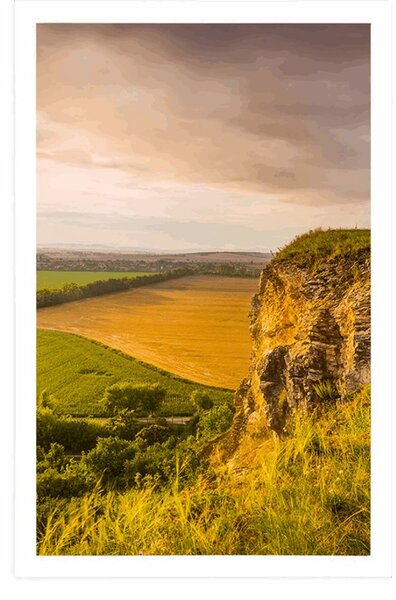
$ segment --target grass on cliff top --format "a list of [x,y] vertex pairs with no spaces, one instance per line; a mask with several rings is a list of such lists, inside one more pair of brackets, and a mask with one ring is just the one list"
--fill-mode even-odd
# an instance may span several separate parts
[[370,229],[331,229],[324,231],[318,229],[298,236],[290,243],[279,250],[274,259],[277,262],[288,260],[300,264],[311,265],[319,260],[330,259],[340,256],[354,255],[361,251],[370,249]]
[[[210,478],[198,478],[194,485],[180,490],[177,478],[169,487],[160,489],[151,486],[120,492],[94,493],[83,497],[70,499],[54,510],[38,543],[38,554],[43,555],[336,555],[366,555],[370,553],[370,401],[369,390],[365,389],[349,402],[324,408],[322,414],[310,416],[297,413],[290,425],[290,438],[274,441],[259,454],[256,447],[258,466],[236,474],[223,465],[216,468]],[[179,467],[180,473],[185,467],[182,463]]]

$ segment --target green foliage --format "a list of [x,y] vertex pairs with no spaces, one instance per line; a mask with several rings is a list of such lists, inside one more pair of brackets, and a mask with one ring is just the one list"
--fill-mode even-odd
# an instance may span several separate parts
[[101,400],[107,387],[122,381],[128,381],[134,384],[159,384],[166,392],[166,398],[161,408],[161,415],[184,415],[192,414],[195,408],[190,399],[193,390],[206,390],[217,405],[232,397],[232,392],[218,388],[212,388],[193,383],[141,362],[129,356],[88,339],[73,334],[39,329],[37,333],[37,393],[39,398],[44,389],[48,395],[57,397],[56,412],[78,416],[104,416],[104,409]]
[[69,461],[68,460],[65,454],[65,451],[63,446],[57,443],[51,443],[49,450],[46,453],[45,449],[40,446],[37,447],[37,473],[43,472],[48,469],[55,469],[61,472],[65,469]]
[[138,421],[134,412],[128,409],[121,409],[110,419],[106,426],[108,431],[111,436],[129,440],[133,440],[138,432],[141,428],[141,425]]
[[137,414],[143,415],[156,413],[166,397],[166,391],[158,384],[133,384],[124,382],[112,385],[106,389],[103,399],[103,403],[107,414],[113,415],[121,410],[128,409],[133,411]]
[[333,402],[341,396],[338,391],[336,386],[329,380],[323,380],[314,385],[313,387],[318,398],[324,403],[329,402]]
[[193,273],[187,269],[175,269],[165,273],[157,273],[144,275],[136,277],[132,277],[125,276],[121,278],[113,278],[105,280],[96,280],[84,285],[78,285],[75,283],[66,283],[59,289],[38,289],[36,296],[36,300],[37,308],[42,308],[74,301],[119,291],[123,291],[172,279],[186,276]]
[[201,390],[194,390],[191,396],[191,402],[197,410],[208,410],[213,407],[214,403],[209,394]]
[[200,416],[198,427],[198,434],[204,439],[210,439],[228,430],[232,423],[234,412],[234,408],[229,404],[223,404],[225,405],[214,406],[211,410],[207,411]]
[[37,496],[39,500],[50,497],[53,498],[69,498],[79,496],[89,491],[92,487],[92,483],[85,472],[75,463],[70,463],[66,468],[60,471],[52,467],[40,472],[37,474],[36,485]]
[[[56,416],[49,408],[39,408],[37,417],[38,425],[37,487],[39,498],[54,497],[70,497],[90,491],[97,485],[120,489],[156,482],[156,485],[169,483],[177,475],[179,484],[193,481],[197,474],[205,468],[205,460],[199,458],[200,443],[192,437],[187,437],[189,430],[180,426],[173,426],[163,421],[146,425],[138,422],[129,409],[124,409],[104,427],[90,422],[73,420]],[[227,405],[200,412],[197,421],[200,441],[205,441],[227,429],[231,423],[233,412],[231,407]],[[86,451],[77,463],[65,454],[65,449],[69,452]],[[104,430],[106,437],[98,436]],[[92,430],[91,438],[87,433]]]
[[167,440],[170,436],[171,429],[167,426],[155,424],[151,424],[146,427],[141,428],[137,434],[137,438],[140,438],[147,446],[152,445],[156,443],[161,443]]
[[99,437],[110,435],[106,428],[99,424],[80,419],[73,419],[69,417],[58,416],[49,408],[37,409],[36,432],[37,445],[41,447],[46,451],[55,443],[62,445],[65,450],[70,453],[75,454],[88,450],[94,447]]
[[[98,446],[111,448],[95,468],[99,477],[109,460],[118,463],[117,474],[122,473],[128,489],[124,491],[93,491],[82,497],[43,505],[40,514],[38,549],[40,555],[272,555],[368,555],[370,551],[370,409],[369,390],[365,389],[348,402],[330,406],[323,414],[310,416],[297,412],[290,423],[289,436],[283,440],[268,439],[255,449],[248,469],[235,473],[227,466],[218,465],[215,470],[200,458],[199,447],[191,437],[174,446],[172,440],[160,445],[134,447],[132,452],[127,442],[103,440]],[[117,462],[121,453],[124,463]]]
[[277,262],[286,260],[295,262],[296,264],[307,265],[313,264],[316,260],[331,259],[341,255],[356,255],[360,253],[369,251],[370,247],[370,229],[331,229],[324,231],[318,229],[296,237],[293,241],[278,251],[274,259]]
[[147,480],[147,475],[155,480],[157,485],[161,482],[166,482],[171,478],[175,471],[175,459],[174,452],[169,448],[158,443],[152,445],[140,451],[136,452],[135,456],[126,462],[125,467],[125,482],[128,487],[132,487],[143,480]]
[[134,457],[140,445],[132,442],[115,437],[99,438],[95,448],[82,457],[82,462],[87,471],[92,473],[96,479],[100,479],[104,483],[112,482],[115,486],[119,483],[124,473],[126,462]]
[[197,451],[194,440],[190,439],[178,442],[173,438],[169,438],[164,442],[169,432],[165,432],[163,427],[155,425],[142,429],[140,434],[132,441],[123,440],[119,438],[111,437],[99,440],[96,447],[87,454],[82,457],[80,467],[85,469],[92,486],[97,482],[112,489],[125,489],[139,485],[150,475],[150,481],[156,480],[156,485],[170,482],[176,474],[179,461],[183,461],[183,480],[190,479],[199,465],[197,459]]
[[99,281],[106,281],[111,279],[135,278],[153,274],[146,272],[123,272],[101,271],[37,271],[37,290],[41,290],[45,289],[50,290],[56,289],[58,290],[68,284],[74,284],[80,286]]

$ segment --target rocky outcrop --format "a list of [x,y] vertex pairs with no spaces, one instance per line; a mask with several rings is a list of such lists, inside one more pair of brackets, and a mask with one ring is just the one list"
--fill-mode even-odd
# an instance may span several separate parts
[[258,294],[253,297],[250,318],[250,328],[253,345],[250,368],[247,378],[242,383],[235,396],[236,413],[233,425],[225,440],[228,450],[234,451],[245,434],[260,436],[260,428],[266,427],[283,437],[288,417],[298,406],[310,411],[320,403],[346,397],[370,380],[370,263],[369,250],[364,249],[352,255],[342,255],[324,262],[319,266],[301,266],[290,260],[279,261],[273,260],[262,272]]

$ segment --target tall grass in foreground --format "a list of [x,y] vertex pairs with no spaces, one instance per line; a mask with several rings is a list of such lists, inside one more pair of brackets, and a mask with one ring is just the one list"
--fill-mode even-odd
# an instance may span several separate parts
[[38,545],[38,553],[42,555],[192,555],[237,554],[364,555],[370,553],[370,422],[368,390],[363,390],[350,402],[323,408],[321,414],[309,416],[297,413],[290,427],[290,437],[282,441],[273,441],[261,455],[258,466],[238,476],[224,466],[216,469],[213,477],[200,478],[192,487],[179,489],[178,479],[167,489],[146,488],[135,489],[122,493],[97,491],[81,499],[72,499],[50,517]]

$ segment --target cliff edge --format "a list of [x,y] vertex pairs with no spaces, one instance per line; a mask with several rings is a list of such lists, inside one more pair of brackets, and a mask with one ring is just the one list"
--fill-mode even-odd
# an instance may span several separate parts
[[320,403],[345,399],[370,381],[370,236],[368,230],[330,230],[311,232],[297,238],[278,253],[262,272],[258,292],[253,298],[250,315],[250,329],[253,347],[248,375],[241,383],[235,397],[236,412],[231,429],[220,444],[228,455],[232,454],[246,438],[265,438],[271,430],[280,437],[284,436],[289,415],[299,407],[311,412]]

